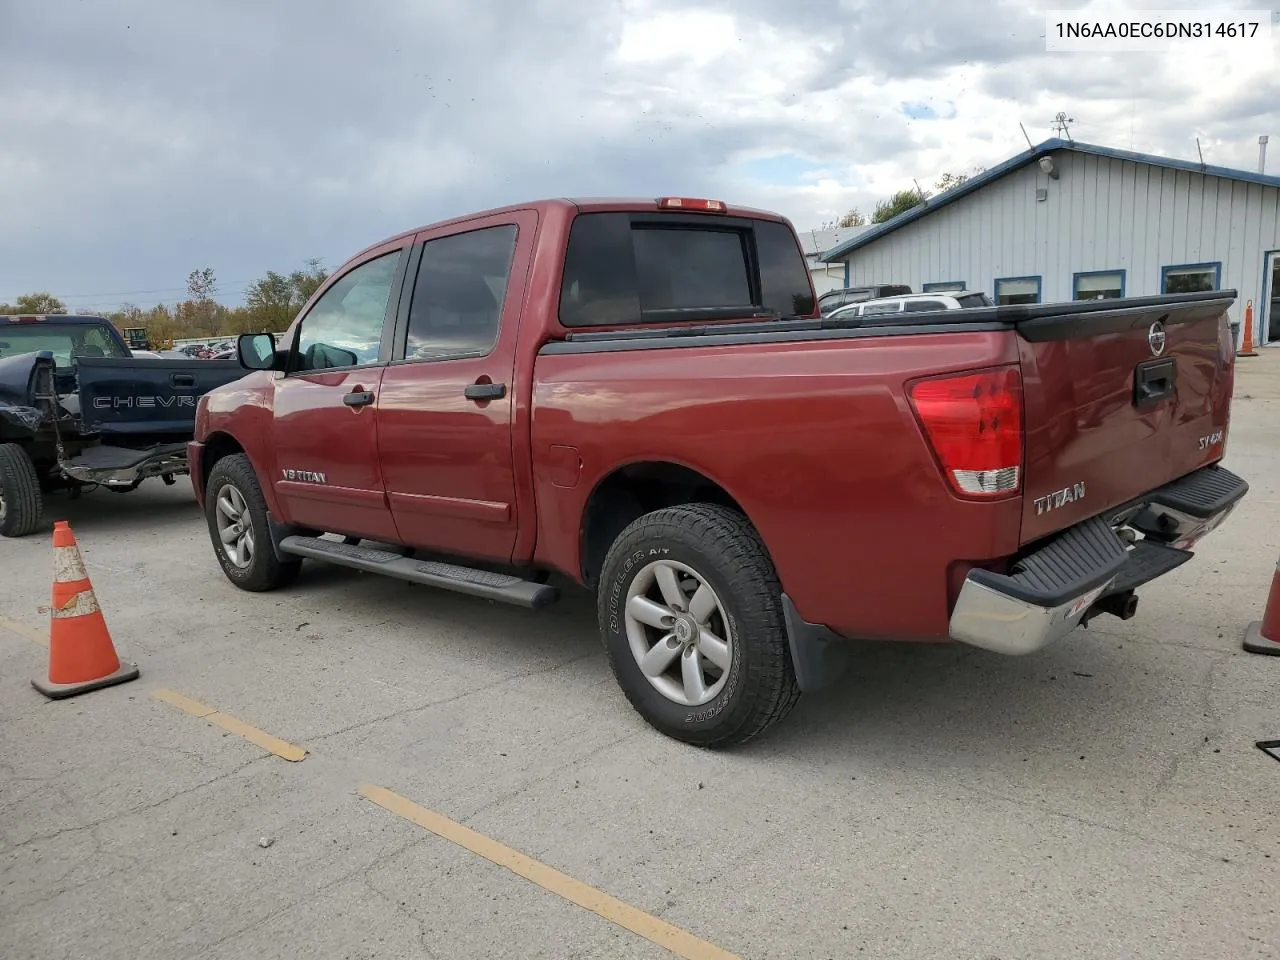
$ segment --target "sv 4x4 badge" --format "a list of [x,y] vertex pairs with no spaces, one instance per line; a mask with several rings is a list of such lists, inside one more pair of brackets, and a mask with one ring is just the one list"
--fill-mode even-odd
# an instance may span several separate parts
[[1224,432],[1221,428],[1212,433],[1199,439],[1199,450],[1204,451],[1223,442]]

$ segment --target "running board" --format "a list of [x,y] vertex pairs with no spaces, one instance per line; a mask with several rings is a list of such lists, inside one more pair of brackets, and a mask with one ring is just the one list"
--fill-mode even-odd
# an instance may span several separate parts
[[389,551],[320,538],[292,535],[280,541],[280,551],[292,555],[321,561],[531,609],[540,609],[558,601],[558,590],[553,586],[526,581],[516,576],[434,561],[424,561],[398,555]]

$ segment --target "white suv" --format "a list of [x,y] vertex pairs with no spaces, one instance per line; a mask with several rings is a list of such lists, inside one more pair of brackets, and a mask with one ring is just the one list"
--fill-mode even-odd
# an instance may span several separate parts
[[930,312],[944,310],[994,306],[991,298],[979,291],[965,291],[941,293],[920,293],[880,298],[851,304],[837,309],[828,315],[828,319],[845,318],[901,313]]

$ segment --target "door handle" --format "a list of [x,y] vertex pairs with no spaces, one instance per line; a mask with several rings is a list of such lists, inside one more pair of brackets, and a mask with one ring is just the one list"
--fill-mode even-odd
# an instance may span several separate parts
[[375,398],[373,393],[369,391],[353,391],[343,396],[343,403],[350,407],[357,407],[372,404]]
[[188,374],[172,374],[170,378],[171,385],[175,387],[194,387],[196,379],[194,375]]
[[506,391],[506,385],[501,383],[476,383],[467,386],[464,392],[465,398],[476,401],[483,401],[504,398]]

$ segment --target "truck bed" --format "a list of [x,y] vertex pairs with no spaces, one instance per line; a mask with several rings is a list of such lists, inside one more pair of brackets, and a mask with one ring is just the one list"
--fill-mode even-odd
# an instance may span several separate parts
[[[768,544],[786,592],[803,618],[851,638],[946,640],[950,607],[968,571],[978,566],[1000,571],[1027,546],[1174,481],[1223,455],[1234,358],[1225,313],[1235,291],[1203,294],[944,311],[905,318],[804,319],[576,334],[541,347],[533,373],[532,445],[539,519],[537,559],[570,570],[583,560],[578,524],[593,490],[615,470],[652,459],[676,463],[716,483],[745,511]],[[1020,437],[1014,462],[960,464],[959,479],[938,459],[937,439],[919,413],[920,384],[971,372],[1015,371],[1020,403],[1010,407]],[[1140,376],[1150,360],[1175,361],[1167,395],[1140,402]],[[934,429],[943,431],[972,414],[972,396],[936,397]],[[580,478],[571,484],[564,475],[565,450],[577,454]],[[1158,320],[1167,338],[1155,357],[1148,337]],[[973,475],[982,475],[970,491],[962,486]]]
[[214,360],[79,358],[77,362],[78,389],[83,432],[100,432],[103,442],[128,446],[188,440],[193,432],[198,398],[210,390],[243,377],[247,372],[236,359]]

